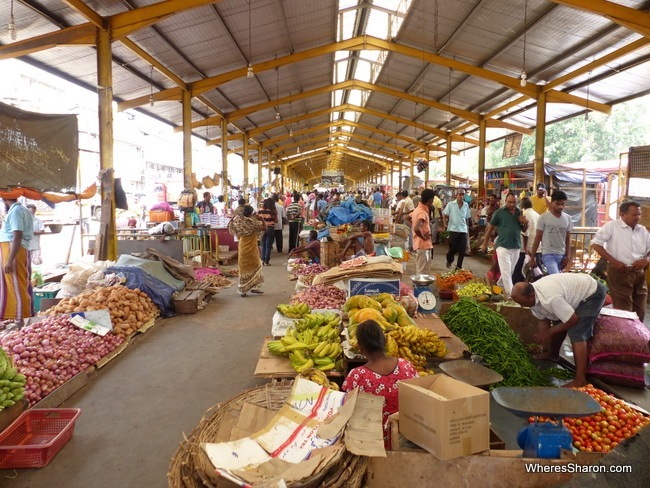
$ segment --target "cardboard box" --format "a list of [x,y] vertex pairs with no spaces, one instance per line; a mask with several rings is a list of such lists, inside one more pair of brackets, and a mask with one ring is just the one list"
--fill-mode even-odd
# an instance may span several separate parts
[[400,382],[399,393],[399,430],[402,435],[440,459],[447,460],[484,451],[490,449],[490,400],[488,392],[466,384],[444,375],[434,375],[425,377],[415,378]]
[[204,308],[205,304],[204,300],[205,296],[205,291],[201,290],[196,290],[192,291],[183,291],[179,292],[174,295],[173,303],[175,312],[179,314],[193,314]]

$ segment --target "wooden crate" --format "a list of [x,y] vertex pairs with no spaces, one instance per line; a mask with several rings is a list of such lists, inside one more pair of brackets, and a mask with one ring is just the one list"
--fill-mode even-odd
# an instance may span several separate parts
[[329,267],[337,266],[338,262],[337,254],[339,251],[339,246],[337,242],[331,241],[327,241],[325,242],[321,242],[321,247],[320,254],[321,265]]

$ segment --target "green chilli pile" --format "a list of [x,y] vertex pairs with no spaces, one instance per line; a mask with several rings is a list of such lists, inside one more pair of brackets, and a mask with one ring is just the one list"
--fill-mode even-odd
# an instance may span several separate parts
[[450,307],[449,312],[442,317],[447,327],[467,345],[472,353],[482,356],[488,364],[490,368],[502,375],[504,379],[497,386],[517,387],[549,386],[548,376],[539,371],[532,362],[528,352],[516,333],[512,330],[503,317],[498,313],[468,298],[463,298]]
[[0,411],[12,405],[24,397],[24,389],[26,381],[26,377],[18,372],[13,366],[9,357],[1,347],[0,350]]

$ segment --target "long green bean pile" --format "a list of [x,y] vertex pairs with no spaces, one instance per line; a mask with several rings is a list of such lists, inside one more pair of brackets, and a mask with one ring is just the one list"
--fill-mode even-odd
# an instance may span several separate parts
[[472,353],[482,356],[488,364],[490,368],[502,375],[504,379],[497,386],[519,387],[536,386],[548,386],[549,382],[546,375],[541,374],[533,363],[522,342],[500,314],[468,298],[463,298],[451,306],[447,314],[442,317],[447,327],[467,345]]

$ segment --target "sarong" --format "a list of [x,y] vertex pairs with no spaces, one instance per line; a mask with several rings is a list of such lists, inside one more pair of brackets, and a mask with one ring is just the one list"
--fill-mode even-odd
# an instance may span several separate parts
[[238,293],[245,293],[261,284],[264,280],[262,270],[262,263],[257,242],[257,233],[239,238],[238,253],[239,282],[238,287]]
[[[29,251],[21,246],[16,258],[16,264],[14,272],[10,274],[2,272],[0,276],[0,319],[5,320],[21,320],[24,318],[33,316],[32,292],[31,279],[31,265]],[[0,245],[0,263],[5,263],[10,253],[10,242],[2,242]]]

